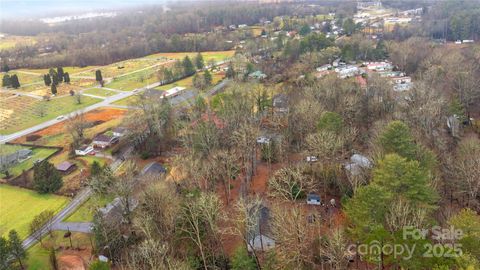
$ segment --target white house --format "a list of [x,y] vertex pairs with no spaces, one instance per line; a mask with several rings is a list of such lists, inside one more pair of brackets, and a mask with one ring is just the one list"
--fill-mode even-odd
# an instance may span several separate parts
[[372,62],[367,64],[367,69],[373,71],[383,71],[392,70],[393,68],[392,64],[387,62]]
[[164,92],[163,96],[166,97],[174,97],[176,96],[181,92],[187,88],[183,87],[175,86],[177,87],[174,87]]
[[328,64],[324,64],[326,65],[323,65],[319,67],[316,68],[316,69],[318,72],[330,70],[328,69],[332,68],[332,65]]
[[352,77],[361,73],[360,69],[358,67],[351,65],[346,65],[336,68],[335,70],[340,78],[343,78]]
[[95,149],[90,145],[84,145],[77,149],[75,149],[75,154],[79,156],[84,156],[90,154]]

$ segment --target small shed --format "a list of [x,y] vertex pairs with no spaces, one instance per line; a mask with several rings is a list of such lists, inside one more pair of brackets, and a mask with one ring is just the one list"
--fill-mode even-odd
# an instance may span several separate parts
[[64,161],[56,166],[56,169],[62,173],[64,174],[68,174],[75,170],[76,166],[75,164],[68,161]]

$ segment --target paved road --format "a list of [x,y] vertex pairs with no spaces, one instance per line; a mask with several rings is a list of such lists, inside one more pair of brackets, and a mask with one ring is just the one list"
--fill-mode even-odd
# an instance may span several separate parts
[[[139,88],[129,92],[122,92],[118,94],[113,96],[107,97],[102,101],[79,110],[73,112],[65,116],[73,115],[77,113],[85,113],[97,109],[101,107],[108,107],[110,103],[112,103],[125,98],[129,97],[147,89],[157,87],[161,83],[158,82]],[[56,118],[44,122],[35,126],[28,128],[18,132],[14,133],[8,135],[0,136],[0,144],[11,141],[26,135],[43,129],[55,124],[65,121],[65,119],[61,120],[57,120]]]
[[50,231],[50,228],[53,228],[64,219],[78,207],[89,198],[92,192],[90,188],[85,188],[77,194],[77,196],[51,220],[41,229],[35,233],[31,235],[23,241],[22,246],[27,249],[36,243],[38,238],[42,237]]
[[51,228],[54,230],[58,230],[69,231],[67,230],[74,232],[91,233],[92,232],[93,224],[92,222],[61,222],[56,224]]
[[[88,223],[67,223],[61,222],[76,210],[80,206],[89,199],[93,192],[89,187],[86,187],[77,194],[68,205],[55,215],[53,219],[48,222],[44,227],[24,240],[22,244],[25,249],[27,249],[36,243],[38,238],[42,237],[50,231],[50,229],[56,230],[58,229],[63,230],[68,228],[66,227],[73,226],[69,229],[72,231],[78,231],[83,232],[87,230],[90,232],[91,230],[90,225],[85,225]],[[125,158],[119,158],[114,160],[110,165],[111,170],[116,171],[120,167],[123,162]],[[131,147],[126,148],[119,157],[128,157],[134,149]]]

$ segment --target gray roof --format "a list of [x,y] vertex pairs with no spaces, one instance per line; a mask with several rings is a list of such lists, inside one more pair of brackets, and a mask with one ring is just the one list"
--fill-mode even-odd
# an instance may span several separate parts
[[320,201],[321,199],[320,195],[314,194],[308,194],[307,196],[307,200],[310,200],[308,201],[313,200]]
[[161,164],[157,162],[153,162],[147,165],[146,165],[142,171],[142,174],[162,174],[167,172],[166,168]]

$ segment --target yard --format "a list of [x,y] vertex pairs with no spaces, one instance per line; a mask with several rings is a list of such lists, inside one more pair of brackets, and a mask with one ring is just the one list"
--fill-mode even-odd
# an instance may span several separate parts
[[143,58],[138,59],[132,59],[111,64],[103,67],[99,67],[76,74],[78,76],[84,76],[95,77],[95,73],[97,69],[101,70],[103,79],[111,78],[123,75],[128,73],[137,71],[137,70],[150,67],[154,65],[161,64],[167,60],[165,59],[161,59]]
[[39,242],[28,250],[27,265],[27,270],[38,270],[51,269],[49,260],[50,248],[53,247],[56,249],[56,255],[59,265],[59,269],[85,269],[83,264],[88,263],[91,253],[93,239],[89,234],[73,232],[71,236],[73,249],[70,248],[70,239],[64,237],[66,231],[54,231],[52,236],[48,235],[43,238],[43,247]]
[[0,134],[9,134],[41,123],[54,118],[60,115],[66,114],[83,108],[101,101],[100,99],[84,96],[81,104],[78,104],[74,98],[69,96],[56,98],[49,101],[38,100],[27,96],[21,96],[13,98],[0,100]]
[[64,220],[64,222],[89,222],[93,221],[93,217],[95,212],[98,208],[104,207],[114,199],[113,196],[102,196],[96,195],[91,197],[84,203],[71,215]]
[[[14,165],[14,166],[9,169],[9,172],[12,177],[15,177],[21,174],[24,170],[26,171],[33,167],[35,161],[38,160],[42,160],[48,157],[53,154],[56,150],[57,149],[43,148],[35,148],[33,149],[32,150],[32,156],[26,160],[23,161]],[[0,173],[0,177],[3,178],[6,176],[2,173]],[[26,147],[20,147],[20,149],[24,149],[28,147]]]
[[22,238],[27,237],[29,224],[32,221],[33,217],[45,210],[51,210],[56,212],[63,208],[69,200],[68,198],[60,196],[48,194],[42,195],[34,191],[11,186],[3,184],[0,184],[0,235],[6,236],[10,230],[15,229]]

